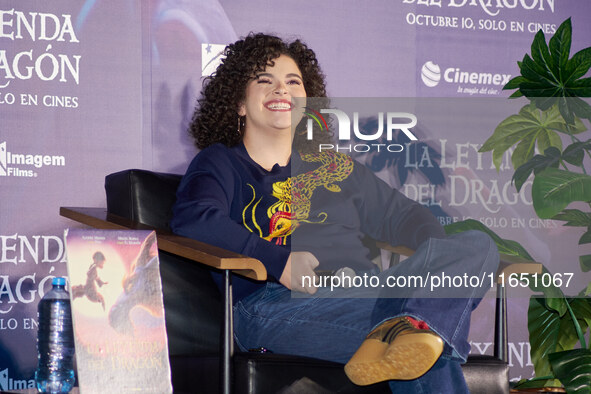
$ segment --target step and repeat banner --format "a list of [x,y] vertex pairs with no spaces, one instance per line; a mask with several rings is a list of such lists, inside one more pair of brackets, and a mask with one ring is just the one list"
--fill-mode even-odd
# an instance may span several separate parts
[[[591,45],[591,3],[575,0],[438,0],[308,1],[288,2],[209,0],[128,0],[109,2],[102,0],[55,0],[51,2],[4,0],[0,2],[0,391],[31,387],[36,360],[37,303],[50,287],[51,277],[67,274],[63,230],[77,225],[59,216],[59,206],[105,206],[104,175],[130,167],[182,174],[197,151],[185,132],[204,78],[215,69],[223,46],[254,30],[301,39],[314,49],[327,78],[329,96],[346,98],[437,98],[430,114],[453,120],[453,131],[419,130],[421,145],[407,145],[404,153],[358,152],[355,156],[408,196],[430,207],[443,223],[470,218],[478,219],[503,237],[520,241],[539,262],[565,261],[565,270],[578,273],[578,234],[551,220],[542,221],[536,218],[526,186],[519,194],[511,183],[512,168],[506,159],[497,173],[490,154],[477,152],[501,120],[520,109],[518,105],[504,107],[508,93],[501,90],[504,84],[519,73],[517,62],[528,52],[535,33],[541,29],[549,39],[563,21],[572,18],[573,36],[571,53]],[[532,372],[526,323],[527,294],[510,299],[510,358],[512,378],[530,377]],[[473,353],[492,353],[492,299],[486,299],[473,316],[471,339]],[[455,111],[470,100],[484,100],[469,113]],[[472,123],[490,118],[490,129]],[[451,110],[440,104],[453,97]]]

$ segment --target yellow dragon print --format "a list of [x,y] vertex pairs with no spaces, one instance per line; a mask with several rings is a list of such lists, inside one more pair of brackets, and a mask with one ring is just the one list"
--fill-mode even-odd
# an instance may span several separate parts
[[[329,151],[317,153],[300,154],[302,160],[306,162],[317,162],[321,165],[314,170],[291,177],[285,181],[273,183],[272,195],[279,200],[267,209],[267,215],[270,219],[269,228],[269,234],[265,236],[255,218],[255,211],[262,198],[256,199],[256,194],[253,186],[248,183],[254,195],[243,211],[243,222],[246,228],[254,232],[246,223],[246,215],[250,211],[252,221],[260,237],[269,241],[275,240],[275,244],[285,244],[287,236],[291,235],[300,222],[310,222],[309,217],[311,206],[310,200],[315,190],[320,187],[332,192],[340,192],[341,188],[335,183],[344,181],[353,171],[354,163],[352,159],[346,155]],[[323,223],[326,219],[327,213],[320,213],[315,223]]]

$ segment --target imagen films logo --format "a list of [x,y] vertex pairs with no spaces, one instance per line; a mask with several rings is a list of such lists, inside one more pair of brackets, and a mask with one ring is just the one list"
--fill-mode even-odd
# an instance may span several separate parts
[[[417,141],[418,139],[410,129],[417,125],[417,118],[414,114],[406,112],[378,112],[377,116],[378,124],[376,132],[369,132],[360,128],[360,117],[359,112],[353,112],[353,123],[344,111],[337,109],[322,109],[316,111],[306,106],[304,115],[308,117],[307,122],[307,140],[314,140],[314,123],[316,123],[322,132],[328,132],[328,123],[322,114],[330,114],[337,118],[338,131],[337,135],[339,141],[348,141],[348,144],[329,144],[323,143],[319,144],[319,152],[326,150],[331,150],[362,153],[373,151],[387,151],[393,153],[398,153],[404,151],[404,146],[396,143],[380,143],[383,139],[385,126],[386,140],[389,142],[393,140],[394,131],[399,130],[407,136],[412,141]],[[365,141],[362,143],[354,143],[358,140]]]
[[7,176],[7,159],[6,142],[2,142],[1,144],[0,142],[0,176]]
[[[8,150],[6,141],[0,142],[0,177],[23,177],[28,178],[37,177],[39,173],[35,170],[44,167],[65,167],[65,157],[60,155],[47,155],[39,154],[17,153],[13,153]],[[33,167],[36,169],[27,169],[22,167]]]
[[30,388],[33,388],[35,383],[33,379],[28,380],[19,380],[13,379],[9,377],[9,372],[8,367],[0,372],[0,390],[4,391],[5,390],[22,390]]

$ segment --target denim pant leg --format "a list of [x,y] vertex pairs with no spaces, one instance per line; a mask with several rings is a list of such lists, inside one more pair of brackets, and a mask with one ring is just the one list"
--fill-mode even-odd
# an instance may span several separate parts
[[[451,236],[444,239],[430,239],[421,245],[415,254],[400,264],[383,272],[380,276],[401,276],[407,278],[413,275],[431,279],[435,276],[450,278],[443,286],[432,288],[428,282],[426,287],[407,288],[402,290],[388,287],[381,290],[372,314],[372,325],[376,326],[380,323],[393,317],[408,315],[426,322],[430,328],[440,335],[446,344],[443,357],[465,362],[470,349],[468,338],[471,312],[477,307],[481,299],[495,284],[496,271],[499,263],[499,255],[493,240],[481,231],[469,231]],[[398,299],[403,296],[403,301],[393,302],[392,298]],[[454,282],[451,278],[462,279]]]
[[[313,297],[292,297],[291,291],[277,283],[269,282],[266,287],[238,302],[235,307],[235,334],[238,345],[243,351],[252,348],[265,347],[276,353],[299,355],[346,363],[357,349],[371,329],[382,321],[398,316],[409,315],[427,322],[445,341],[444,354],[432,369],[420,378],[412,381],[396,381],[391,383],[393,392],[432,392],[435,387],[442,392],[462,392],[466,390],[460,365],[466,358],[469,351],[468,336],[470,313],[490,286],[462,289],[463,297],[445,298],[434,297],[427,289],[415,289],[404,292],[408,298],[389,298],[399,294],[387,292],[380,295],[386,298],[367,297],[368,289],[339,289],[335,291],[322,287]],[[422,244],[415,254],[397,266],[383,272],[380,276],[434,273],[441,269],[451,275],[480,275],[487,272],[495,272],[498,261],[497,249],[489,237],[479,232],[468,232],[441,240],[431,240]],[[447,382],[454,391],[449,391],[442,386],[442,382]]]
[[[361,344],[373,326],[369,323],[376,298],[292,298],[289,290],[276,283],[268,283],[266,287],[246,300],[239,301],[235,308],[235,324],[236,342],[243,351],[253,348],[264,347],[276,353],[298,355],[346,363]],[[428,393],[457,394],[468,393],[459,361],[441,357],[435,365],[422,377],[409,381],[390,381],[390,388],[393,393]],[[389,299],[393,303],[404,304],[404,299]]]
[[270,282],[262,289],[235,304],[234,319],[236,342],[242,350],[264,347],[275,353],[298,355],[346,363],[371,329],[371,315],[376,298],[336,298],[328,289],[319,289],[316,295],[323,293],[320,297],[292,297],[292,291],[279,284]]

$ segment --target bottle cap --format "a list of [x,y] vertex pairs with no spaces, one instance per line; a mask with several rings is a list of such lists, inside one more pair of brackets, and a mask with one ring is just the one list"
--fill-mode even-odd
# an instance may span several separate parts
[[52,281],[52,285],[65,286],[66,282],[66,279],[63,277],[54,277]]

